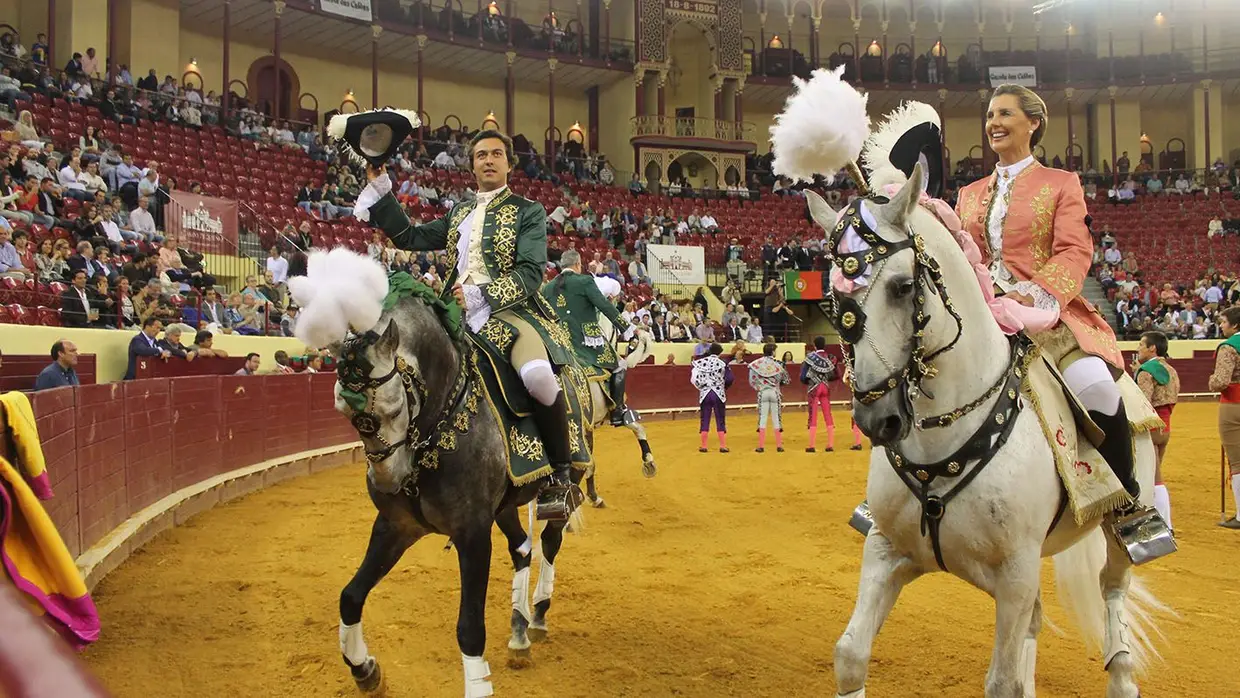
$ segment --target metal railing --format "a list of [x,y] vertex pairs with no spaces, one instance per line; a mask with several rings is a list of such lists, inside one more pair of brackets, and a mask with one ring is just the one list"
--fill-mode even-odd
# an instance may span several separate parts
[[684,117],[648,115],[631,118],[631,136],[658,136],[704,138],[731,141],[752,140],[756,127],[752,122],[739,122],[699,117]]

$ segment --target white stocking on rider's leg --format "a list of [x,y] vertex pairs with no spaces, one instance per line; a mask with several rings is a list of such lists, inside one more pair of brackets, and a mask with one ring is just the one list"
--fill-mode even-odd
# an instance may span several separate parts
[[1071,363],[1063,371],[1065,382],[1087,410],[1111,416],[1118,412],[1121,398],[1119,390],[1107,364],[1100,357],[1088,356]]
[[519,368],[519,375],[529,394],[542,405],[549,406],[554,404],[560,391],[560,387],[550,362],[544,359],[536,359],[526,363]]

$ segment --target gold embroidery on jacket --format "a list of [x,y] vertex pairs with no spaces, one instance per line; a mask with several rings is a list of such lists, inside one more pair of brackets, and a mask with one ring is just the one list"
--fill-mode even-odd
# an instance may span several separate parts
[[510,274],[502,277],[496,280],[486,287],[489,295],[497,300],[501,307],[506,306],[518,300],[521,296],[522,292],[515,278]]
[[1032,268],[1035,273],[1039,271],[1050,257],[1052,248],[1054,215],[1056,210],[1055,201],[1055,194],[1051,186],[1047,184],[1042,187],[1037,195],[1033,197],[1030,203],[1033,213],[1033,217],[1030,229],[1031,233],[1031,249],[1033,264]]

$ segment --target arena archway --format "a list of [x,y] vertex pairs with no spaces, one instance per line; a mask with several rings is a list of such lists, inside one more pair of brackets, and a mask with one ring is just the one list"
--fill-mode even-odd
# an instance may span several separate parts
[[[278,65],[274,56],[265,56],[254,61],[250,66],[247,73],[247,93],[252,104],[258,111],[270,114],[278,118],[289,118],[298,109],[299,97],[302,93],[299,78],[295,70],[287,61],[280,59]],[[279,77],[278,114],[275,108],[277,101],[277,70]]]

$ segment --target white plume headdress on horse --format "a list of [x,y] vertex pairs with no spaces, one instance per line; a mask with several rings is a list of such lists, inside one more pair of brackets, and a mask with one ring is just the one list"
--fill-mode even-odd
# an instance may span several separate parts
[[931,198],[938,198],[942,195],[943,177],[943,150],[941,124],[937,110],[928,104],[910,101],[902,104],[887,116],[882,123],[867,139],[861,153],[869,178],[869,184],[877,192],[891,185],[904,185],[912,175],[914,166],[920,162],[926,176],[923,180],[924,190]]
[[329,251],[315,250],[309,253],[306,276],[290,276],[288,283],[290,293],[301,309],[295,325],[294,335],[311,347],[321,348],[342,341],[350,330],[364,332],[376,327],[383,310],[383,303],[389,291],[387,273],[377,261],[344,248],[337,248]]
[[829,178],[846,167],[864,192],[866,185],[855,163],[870,132],[866,109],[868,97],[841,80],[844,69],[842,65],[834,70],[816,69],[809,80],[793,77],[794,93],[787,99],[783,112],[775,117],[775,124],[769,129],[774,157],[772,168],[775,174],[809,182],[819,175]]

